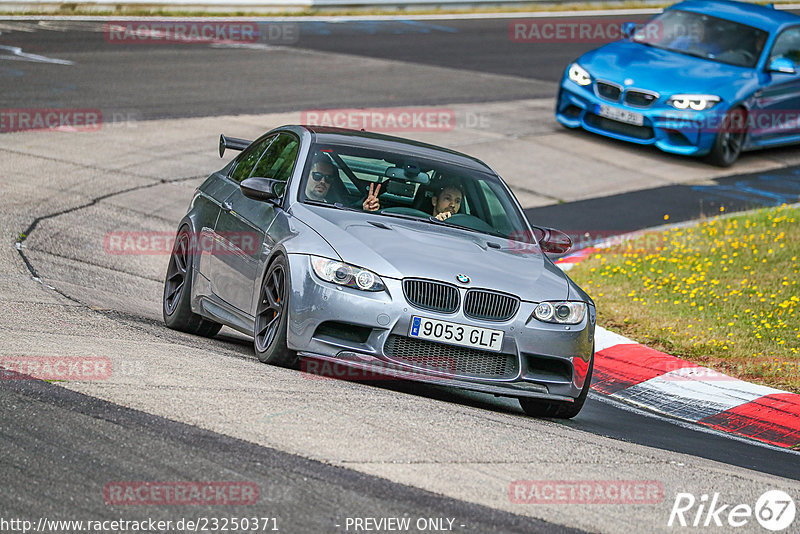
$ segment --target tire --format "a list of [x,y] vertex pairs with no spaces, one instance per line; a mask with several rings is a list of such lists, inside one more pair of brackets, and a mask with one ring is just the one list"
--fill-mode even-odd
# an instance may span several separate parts
[[177,234],[169,262],[164,285],[164,291],[162,299],[162,310],[164,321],[167,327],[192,334],[207,337],[212,337],[218,333],[222,325],[206,319],[191,311],[191,293],[192,273],[194,258],[191,242],[191,233],[188,226],[182,226]]
[[270,265],[259,289],[259,300],[256,310],[254,330],[254,350],[260,362],[295,369],[298,365],[298,358],[296,352],[289,349],[287,343],[288,308],[290,289],[290,281],[288,263],[284,256],[279,255]]
[[729,167],[739,158],[746,133],[746,111],[742,108],[735,108],[728,112],[724,119],[715,139],[714,145],[707,157],[707,161],[712,164],[721,167]]
[[594,357],[592,357],[584,385],[578,397],[572,403],[562,402],[548,402],[533,398],[522,397],[518,399],[522,408],[526,415],[539,418],[571,419],[578,415],[582,408],[587,398],[591,383]]

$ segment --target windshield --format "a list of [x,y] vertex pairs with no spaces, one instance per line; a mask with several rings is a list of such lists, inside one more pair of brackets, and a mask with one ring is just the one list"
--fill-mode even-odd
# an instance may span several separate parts
[[323,204],[338,208],[355,209],[389,217],[409,218],[435,224],[450,225],[495,236],[514,239],[528,234],[529,230],[523,215],[502,183],[495,175],[471,170],[439,161],[403,154],[346,146],[315,144],[311,148],[300,188],[299,201],[311,204]]
[[633,40],[640,43],[719,62],[738,66],[751,68],[755,66],[761,54],[768,36],[767,32],[727,20],[691,12],[678,10],[668,10],[649,21],[645,27],[634,34]]

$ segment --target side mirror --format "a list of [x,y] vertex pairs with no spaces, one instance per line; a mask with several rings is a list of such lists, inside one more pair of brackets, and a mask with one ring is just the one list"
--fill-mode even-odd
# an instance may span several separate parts
[[566,254],[572,247],[573,243],[569,235],[559,230],[547,228],[534,227],[534,233],[543,252],[551,254]]
[[259,201],[273,201],[279,197],[285,187],[285,183],[279,180],[261,177],[251,177],[240,182],[240,188],[243,194],[248,198]]
[[620,30],[622,37],[630,39],[636,32],[637,26],[635,22],[625,22],[621,24]]
[[768,71],[772,72],[776,72],[790,74],[797,74],[797,67],[795,63],[791,60],[787,58],[783,57],[772,59],[768,67]]

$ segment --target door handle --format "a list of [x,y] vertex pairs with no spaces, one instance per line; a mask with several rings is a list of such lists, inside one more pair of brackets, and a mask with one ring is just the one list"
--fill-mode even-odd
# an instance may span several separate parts
[[232,205],[230,202],[226,201],[224,201],[221,206],[222,210],[226,212],[230,212],[231,211],[233,206]]

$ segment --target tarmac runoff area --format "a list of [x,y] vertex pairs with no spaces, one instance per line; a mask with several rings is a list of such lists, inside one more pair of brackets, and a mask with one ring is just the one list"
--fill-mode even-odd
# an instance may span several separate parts
[[[171,331],[162,325],[160,302],[167,254],[108,254],[103,239],[111,231],[171,232],[186,209],[193,191],[211,171],[224,165],[217,155],[218,133],[251,139],[277,125],[299,122],[298,112],[272,115],[202,118],[105,125],[98,132],[23,132],[3,135],[2,163],[8,178],[2,182],[0,225],[7,244],[0,249],[0,298],[9,312],[0,316],[0,339],[5,357],[42,356],[107,358],[112,372],[102,380],[61,382],[61,387],[175,421],[473,503],[595,532],[627,533],[634,524],[643,532],[675,532],[666,525],[677,493],[721,493],[729,503],[754,503],[767,489],[778,488],[800,498],[799,482],[690,456],[606,438],[549,421],[523,417],[517,411],[441,401],[428,393],[407,395],[401,385],[380,386],[314,378],[299,372],[263,365],[254,358],[250,341],[226,329],[212,341]],[[755,172],[800,162],[784,151],[747,156],[733,169],[720,170],[690,159],[676,158],[561,129],[554,123],[550,99],[479,106],[485,128],[467,128],[463,122],[452,131],[415,133],[405,135],[460,150],[485,160],[504,176],[526,208],[677,183],[701,183],[721,174]],[[512,498],[515,481],[609,480],[654,481],[663,489],[663,500],[623,506],[552,503],[532,505]],[[476,112],[476,105],[452,106],[457,118]],[[20,246],[28,266],[10,238],[27,233]],[[761,527],[753,521],[736,531],[757,533]]]

